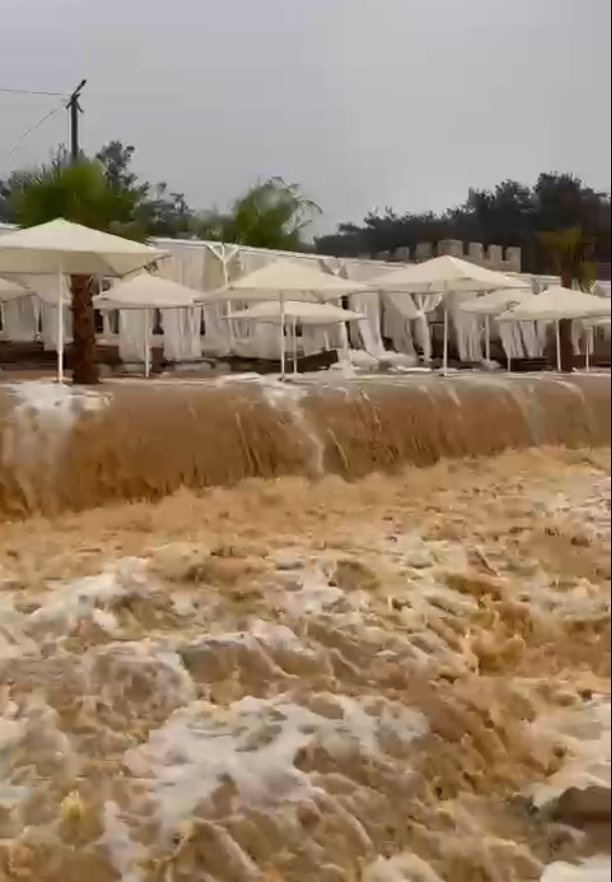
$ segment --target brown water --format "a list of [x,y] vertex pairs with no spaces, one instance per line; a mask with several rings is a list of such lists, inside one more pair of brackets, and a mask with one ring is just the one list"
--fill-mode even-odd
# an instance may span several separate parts
[[455,378],[410,377],[353,381],[306,380],[297,386],[260,378],[249,380],[124,382],[106,383],[100,392],[78,392],[47,382],[0,384],[0,517],[85,508],[117,499],[157,499],[184,486],[192,488],[233,484],[244,478],[300,474],[318,478],[331,472],[353,480],[376,470],[393,471],[409,463],[428,466],[443,457],[490,455],[511,448],[561,444],[570,447],[610,444],[610,376],[537,377],[469,375]]
[[[113,383],[93,395],[39,382],[1,387],[0,525],[0,881],[59,882],[519,882],[600,878],[609,815],[610,653],[610,378],[461,378],[289,384],[251,380],[217,383]],[[583,860],[579,878],[562,875]]]
[[[541,878],[547,864],[587,859],[602,848],[596,796],[610,784],[603,745],[609,732],[610,450],[546,448],[404,468],[348,482],[334,474],[313,483],[303,476],[247,480],[232,488],[178,491],[157,502],[128,503],[2,524],[0,538],[0,879],[39,882],[352,882],[527,882]],[[390,426],[402,398],[392,389],[390,404],[346,403],[347,411],[371,414],[353,425]],[[255,399],[248,429],[252,448],[281,451],[279,441],[259,438],[270,408]],[[146,418],[155,439],[165,438],[163,420],[152,406],[139,421],[140,448],[163,467],[163,456],[141,431]],[[81,441],[79,463],[93,487],[96,459],[110,444],[104,439],[88,461]],[[195,462],[214,464],[209,429],[206,452],[188,440]],[[308,416],[341,430],[326,409],[310,402]],[[551,390],[561,413],[578,423],[562,389]],[[574,784],[591,809],[558,800]],[[341,435],[344,453],[366,445],[347,431]],[[295,424],[279,409],[278,422],[291,440]],[[168,469],[154,490],[171,489],[175,466]],[[65,469],[64,451],[53,449],[48,458]],[[82,491],[67,490],[65,500],[83,505]],[[112,406],[125,415],[131,391]],[[258,467],[275,471],[279,465],[271,454]],[[495,444],[515,433],[508,419]],[[221,433],[216,458],[222,458],[229,435]],[[98,411],[85,430],[95,440]],[[170,463],[181,460],[179,433]],[[175,412],[186,420],[188,394]]]

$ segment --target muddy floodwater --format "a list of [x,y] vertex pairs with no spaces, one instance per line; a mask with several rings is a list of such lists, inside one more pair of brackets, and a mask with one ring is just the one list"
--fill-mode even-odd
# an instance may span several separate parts
[[[0,525],[0,880],[39,882],[533,882],[598,882],[608,873],[610,682],[610,449],[576,444],[573,450],[556,447],[508,451],[484,458],[459,456],[428,465],[398,464],[391,474],[377,471],[349,482],[340,474],[249,477],[225,488],[169,490],[163,498],[87,507],[79,489],[66,492],[80,510],[24,516],[26,479],[40,472],[41,450],[10,448],[20,465],[22,511]],[[56,485],[50,479],[42,493],[31,503],[49,500]],[[64,454],[57,447],[46,451],[47,463]]]

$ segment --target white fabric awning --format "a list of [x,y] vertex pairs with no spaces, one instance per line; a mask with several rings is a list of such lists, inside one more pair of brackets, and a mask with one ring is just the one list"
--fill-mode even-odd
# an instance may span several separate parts
[[490,291],[502,288],[525,288],[524,281],[482,267],[473,263],[448,255],[444,255],[416,264],[410,265],[382,275],[372,280],[369,285],[383,291],[429,294],[449,293],[455,291]]
[[30,296],[34,293],[19,282],[9,280],[4,278],[0,278],[0,302],[6,302],[26,296]]
[[195,299],[202,293],[196,290],[166,279],[144,272],[128,280],[115,283],[109,290],[93,298],[93,302],[96,309],[105,310],[109,309],[182,308],[199,306]]
[[[218,299],[233,300],[262,300],[279,299],[283,295],[295,300],[319,302],[338,298],[347,294],[371,290],[369,285],[342,278],[309,266],[288,260],[279,260],[233,281],[226,287],[213,292]],[[201,299],[210,299],[210,295],[201,295]]]
[[467,313],[492,316],[514,307],[535,296],[531,289],[526,288],[522,289],[500,289],[486,293],[479,297],[459,304],[459,309]]
[[556,321],[564,319],[579,319],[591,317],[599,317],[603,318],[611,315],[611,302],[609,298],[600,297],[577,290],[570,289],[559,286],[553,286],[523,302],[498,317],[499,321]]
[[324,325],[359,320],[365,317],[359,313],[338,307],[331,304],[289,300],[282,303],[278,301],[267,301],[258,303],[246,309],[227,316],[228,319],[239,321],[243,320],[274,324],[280,324],[282,320],[298,320],[301,324],[314,325]]
[[50,222],[0,236],[0,275],[48,275],[61,272],[70,275],[93,275],[122,276],[147,266],[164,257],[168,253],[144,244],[96,230],[59,218]]

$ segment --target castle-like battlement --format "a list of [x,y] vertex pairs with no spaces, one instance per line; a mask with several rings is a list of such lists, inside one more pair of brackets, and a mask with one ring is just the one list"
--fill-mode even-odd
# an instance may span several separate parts
[[392,255],[388,252],[382,252],[376,255],[376,259],[398,262],[421,262],[430,258],[446,254],[468,260],[492,270],[517,273],[521,272],[521,247],[503,247],[499,245],[492,244],[487,247],[478,242],[467,242],[467,252],[464,247],[464,243],[459,240],[446,239],[435,243],[427,242],[419,243],[414,247],[407,246],[398,248]]

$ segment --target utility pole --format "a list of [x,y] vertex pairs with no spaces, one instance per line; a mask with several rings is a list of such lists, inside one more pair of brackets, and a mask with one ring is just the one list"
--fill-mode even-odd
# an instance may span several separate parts
[[79,102],[79,96],[87,81],[83,79],[71,94],[65,108],[69,111],[70,126],[71,158],[73,163],[77,162],[79,157],[78,124],[78,114],[83,112]]

